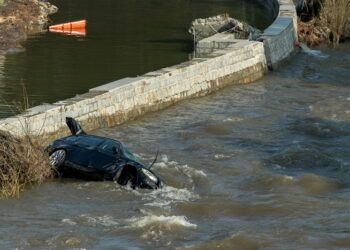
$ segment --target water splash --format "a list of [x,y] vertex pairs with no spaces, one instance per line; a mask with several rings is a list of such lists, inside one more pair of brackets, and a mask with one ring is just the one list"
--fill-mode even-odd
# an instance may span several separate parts
[[183,188],[176,188],[169,186],[167,186],[161,189],[158,189],[146,194],[143,194],[143,198],[142,199],[150,202],[145,204],[145,205],[155,207],[159,207],[167,209],[170,209],[173,204],[177,203],[186,202],[194,200],[199,199],[199,195],[193,193],[188,190],[189,189]]
[[131,224],[130,223],[130,227],[138,228],[142,228],[151,226],[157,226],[164,227],[169,230],[174,226],[178,226],[192,228],[197,228],[197,225],[190,222],[188,220],[185,216],[170,216],[158,215],[160,216],[150,214],[145,216],[139,217],[134,217],[128,220]]
[[318,50],[313,50],[311,49],[306,45],[302,43],[300,43],[300,46],[303,52],[318,58],[320,58],[324,59],[329,57],[329,55],[322,52]]
[[97,226],[111,227],[120,224],[111,216],[106,215],[102,216],[97,216],[85,214],[83,214],[79,216],[71,219],[67,218],[62,219],[62,222],[69,225],[74,226],[80,224],[96,227]]

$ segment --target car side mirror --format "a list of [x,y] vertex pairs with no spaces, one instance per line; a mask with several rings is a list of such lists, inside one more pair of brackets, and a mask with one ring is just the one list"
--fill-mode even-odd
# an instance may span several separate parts
[[118,151],[117,147],[113,146],[112,149],[113,153],[115,154],[119,154],[119,149]]

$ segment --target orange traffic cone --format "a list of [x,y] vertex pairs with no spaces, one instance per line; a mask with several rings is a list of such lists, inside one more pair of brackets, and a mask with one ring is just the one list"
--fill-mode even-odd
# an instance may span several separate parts
[[79,20],[81,21],[77,21],[60,24],[49,26],[49,31],[52,32],[58,33],[62,33],[70,35],[85,36],[86,34],[86,20]]
[[78,29],[82,29],[86,28],[86,20],[81,20],[79,21],[70,22],[66,23],[60,24],[49,26],[49,29],[68,30]]

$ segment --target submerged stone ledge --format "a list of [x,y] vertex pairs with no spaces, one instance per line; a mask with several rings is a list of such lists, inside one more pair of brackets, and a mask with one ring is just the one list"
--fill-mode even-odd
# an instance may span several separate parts
[[[276,19],[272,26],[264,32],[262,42],[235,39],[228,43],[226,38],[224,44],[220,44],[220,34],[215,35],[212,45],[207,45],[211,52],[200,58],[195,58],[189,61],[173,66],[150,72],[138,77],[128,77],[90,89],[87,93],[51,104],[43,104],[29,109],[24,113],[14,117],[0,120],[0,130],[5,130],[17,136],[31,135],[37,143],[46,144],[52,140],[68,134],[65,122],[65,117],[70,116],[77,119],[87,131],[99,128],[114,126],[135,118],[147,112],[157,111],[185,99],[198,96],[202,96],[229,85],[249,83],[263,77],[267,70],[267,66],[276,65],[293,53],[294,49],[293,40],[287,40],[296,34],[294,27],[294,16],[288,18],[288,25],[283,25]],[[286,0],[282,2],[292,2]],[[211,50],[211,46],[216,47]]]

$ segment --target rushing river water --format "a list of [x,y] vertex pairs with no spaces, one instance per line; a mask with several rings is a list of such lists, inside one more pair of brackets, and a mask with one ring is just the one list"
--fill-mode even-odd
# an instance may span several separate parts
[[350,248],[350,43],[335,50],[323,48],[321,53],[299,54],[287,65],[278,71],[270,73],[263,79],[252,84],[228,87],[206,97],[184,101],[163,111],[146,115],[118,127],[98,130],[92,133],[121,140],[147,164],[152,161],[156,151],[161,150],[159,160],[154,169],[168,184],[162,189],[154,191],[123,188],[112,182],[88,182],[76,180],[61,180],[51,181],[22,193],[20,199],[0,200],[0,233],[2,248],[41,249],[81,248],[92,249],[145,249],[164,248],[212,249],[216,247],[224,249],[317,249]]
[[59,12],[52,16],[53,23],[59,23],[83,19],[87,19],[88,24],[86,37],[65,36],[61,34],[43,33],[32,37],[24,43],[25,52],[6,56],[5,61],[0,58],[0,117],[10,116],[13,110],[12,101],[22,101],[22,84],[26,87],[30,101],[34,105],[61,100],[85,92],[90,88],[125,77],[131,77],[186,61],[193,49],[192,37],[187,31],[192,21],[197,18],[212,16],[223,13],[228,13],[232,16],[250,23],[261,29],[265,28],[272,22],[273,17],[269,10],[258,6],[255,0],[97,0],[52,0],[51,2],[59,7]]

